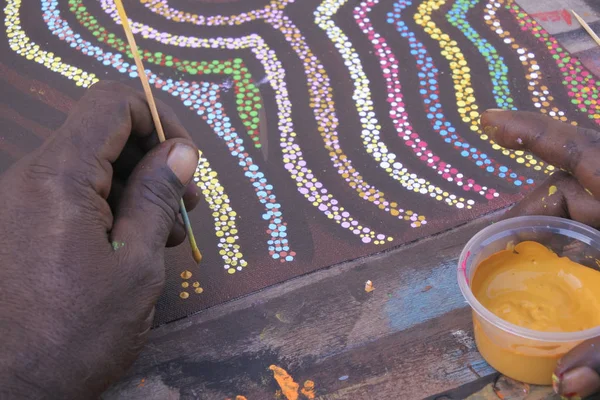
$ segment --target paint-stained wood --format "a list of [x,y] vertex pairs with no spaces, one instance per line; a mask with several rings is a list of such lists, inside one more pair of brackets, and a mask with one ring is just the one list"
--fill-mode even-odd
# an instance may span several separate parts
[[[282,391],[269,367],[274,364],[288,372],[300,391],[307,380],[315,381],[316,399],[419,399],[450,390],[494,373],[477,352],[472,335],[471,314],[456,284],[457,257],[467,240],[492,221],[488,217],[441,235],[389,252],[322,270],[156,329],[151,333],[149,343],[128,377],[105,394],[105,399],[170,398],[221,400],[241,395],[250,399],[269,399]],[[366,280],[372,280],[375,290],[367,294],[365,287]]]

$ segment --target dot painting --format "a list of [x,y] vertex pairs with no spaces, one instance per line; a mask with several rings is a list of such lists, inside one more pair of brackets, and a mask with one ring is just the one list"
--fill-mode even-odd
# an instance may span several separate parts
[[[272,0],[268,2],[211,1],[210,12],[205,14],[203,4],[178,0],[139,0],[125,5],[146,71],[137,71],[113,0],[7,0],[4,10],[6,32],[3,62],[26,79],[46,82],[59,93],[75,99],[101,79],[119,80],[138,87],[140,73],[145,73],[156,97],[170,104],[200,149],[197,168],[192,181],[202,202],[190,215],[204,259],[200,266],[184,261],[190,258],[184,245],[167,254],[165,294],[157,307],[157,320],[163,323],[299,275],[351,259],[355,259],[438,233],[514,202],[556,169],[523,151],[502,149],[478,123],[486,107],[539,112],[571,125],[600,124],[597,79],[548,32],[512,0],[360,0]],[[24,118],[33,118],[36,111],[17,109]],[[26,9],[42,18],[21,18]],[[35,110],[38,99],[24,92]]]

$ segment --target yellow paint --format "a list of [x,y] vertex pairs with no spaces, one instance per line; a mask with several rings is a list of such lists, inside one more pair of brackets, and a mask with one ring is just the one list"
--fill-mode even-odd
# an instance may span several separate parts
[[305,381],[302,390],[301,388],[301,392],[306,398],[311,399],[311,400],[315,398],[315,383],[311,380],[306,380],[308,381]]
[[549,187],[549,190],[548,195],[551,196],[557,192],[557,187],[553,185]]
[[195,293],[199,294],[203,293],[204,289],[200,287],[198,287],[194,289]]
[[184,291],[180,293],[180,298],[185,299],[187,299],[189,297],[189,293]]
[[190,271],[186,270],[182,272],[180,276],[181,276],[182,279],[188,279],[192,277],[192,273]]
[[[499,317],[513,324],[530,329],[547,332],[573,332],[591,328],[600,325],[600,272],[560,257],[539,243],[528,241],[517,244],[513,249],[504,250],[494,254],[482,262],[476,270],[471,287],[474,295],[486,308]],[[568,343],[541,342],[523,339],[518,345],[515,338],[474,317],[475,338],[480,352],[491,365],[504,374],[512,378],[529,383],[550,385],[552,381],[552,373],[559,358],[573,346]]]
[[298,392],[299,386],[288,373],[284,369],[274,365],[272,365],[268,368],[274,373],[274,377],[281,389],[282,394],[286,397],[287,400],[298,400],[299,396]]

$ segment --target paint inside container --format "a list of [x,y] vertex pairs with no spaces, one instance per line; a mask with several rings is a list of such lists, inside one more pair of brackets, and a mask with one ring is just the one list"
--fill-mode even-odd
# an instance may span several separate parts
[[514,379],[531,384],[548,385],[552,383],[552,375],[558,360],[575,346],[583,341],[600,335],[600,326],[573,332],[548,332],[529,329],[513,324],[499,317],[483,306],[473,293],[471,286],[477,267],[492,255],[523,242],[533,241],[539,243],[560,257],[565,257],[578,264],[599,271],[600,255],[600,233],[592,228],[576,222],[560,218],[543,216],[530,216],[508,219],[492,225],[481,231],[468,242],[460,256],[458,267],[458,282],[462,293],[472,309],[475,340],[479,351],[489,364],[503,374]]

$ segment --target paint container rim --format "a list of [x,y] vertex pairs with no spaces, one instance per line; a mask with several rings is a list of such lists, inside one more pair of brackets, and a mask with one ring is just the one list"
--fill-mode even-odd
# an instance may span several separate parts
[[576,239],[600,251],[600,232],[584,224],[563,218],[547,216],[524,216],[504,220],[487,227],[476,234],[466,245],[460,255],[458,262],[457,278],[460,289],[467,302],[478,315],[489,323],[506,332],[528,339],[547,342],[570,342],[587,340],[600,335],[600,326],[580,331],[570,332],[545,332],[524,328],[513,324],[500,318],[484,307],[475,297],[471,290],[467,273],[467,264],[470,258],[475,256],[478,250],[495,241],[519,233],[534,233],[541,232],[558,234]]

